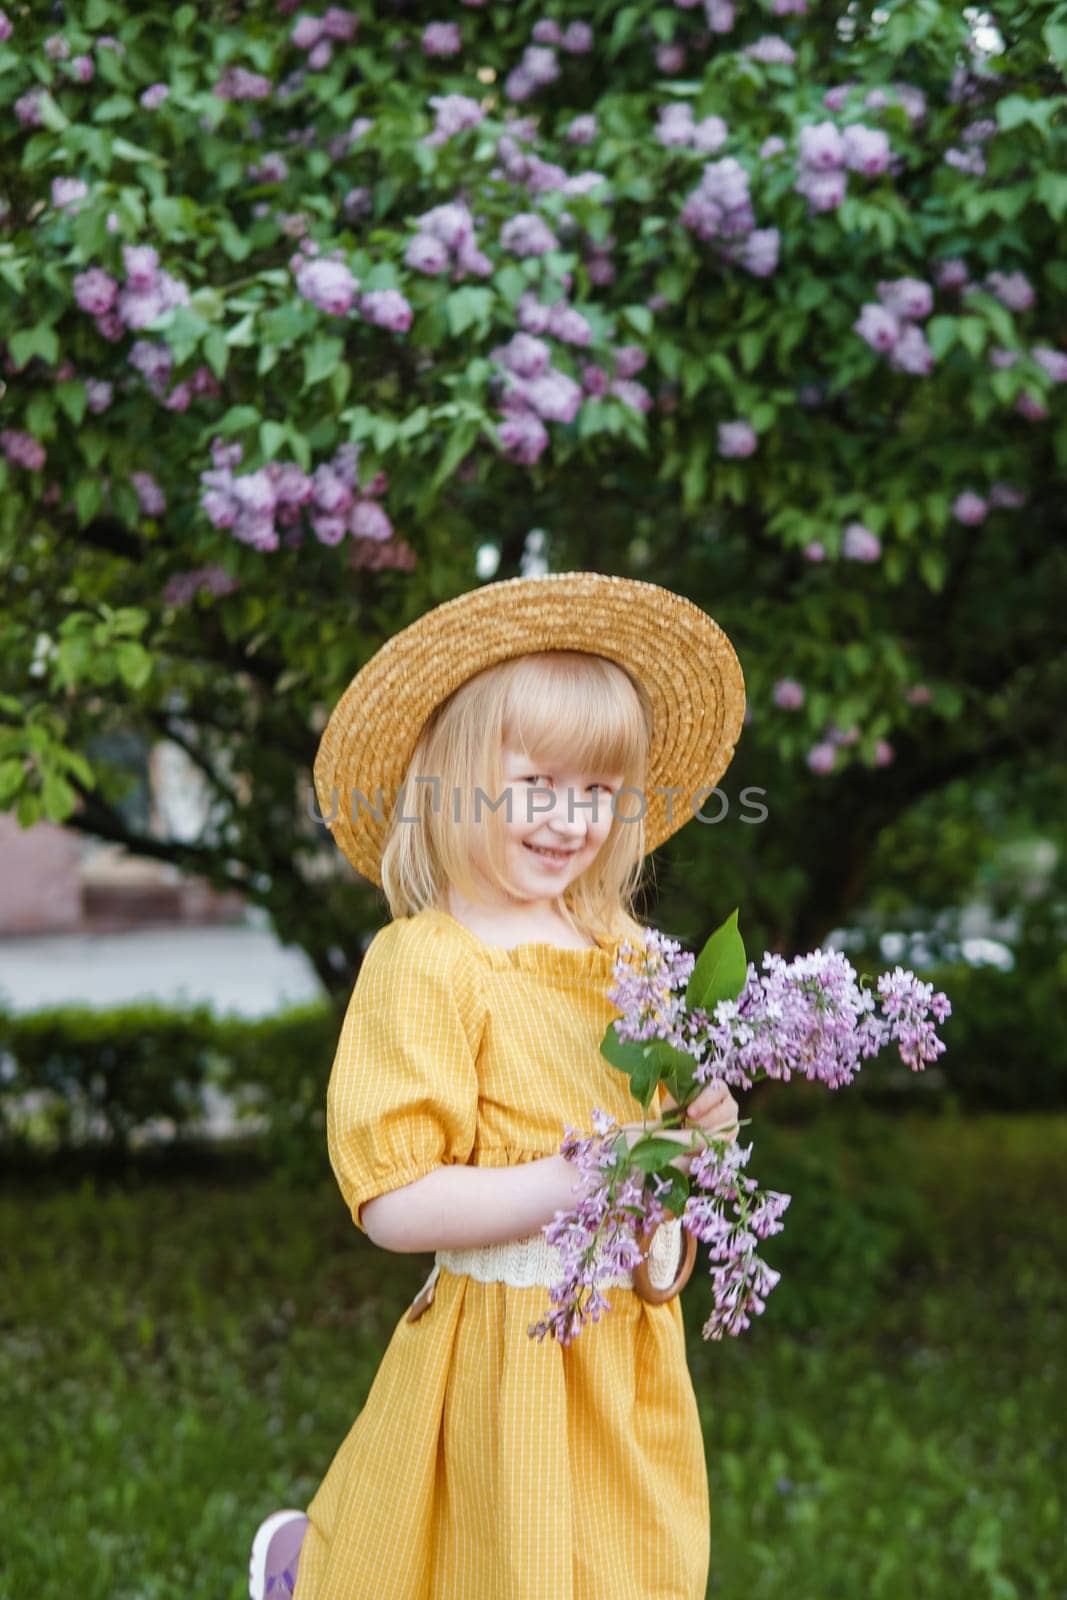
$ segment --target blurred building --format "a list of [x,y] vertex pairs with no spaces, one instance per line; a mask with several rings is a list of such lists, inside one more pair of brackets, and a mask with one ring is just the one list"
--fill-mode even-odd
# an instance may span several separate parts
[[[73,829],[42,822],[24,830],[12,815],[0,813],[0,937],[40,933],[114,931],[141,926],[185,925],[240,921],[245,903],[239,895],[214,891],[205,881],[182,874],[169,863],[131,854],[122,846],[96,840]],[[210,805],[202,777],[178,746],[164,740],[149,748],[137,739],[114,736],[100,752],[119,763],[130,776],[130,787],[119,808],[132,831],[147,833],[154,838],[198,839],[209,822]]]

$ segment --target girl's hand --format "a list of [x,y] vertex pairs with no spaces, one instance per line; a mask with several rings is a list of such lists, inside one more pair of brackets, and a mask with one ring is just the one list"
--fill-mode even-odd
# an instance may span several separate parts
[[[725,1084],[719,1081],[714,1081],[704,1087],[686,1109],[686,1124],[700,1127],[706,1132],[733,1144],[737,1140],[740,1107]],[[661,1112],[665,1113],[675,1108],[678,1104],[664,1087],[662,1093]]]

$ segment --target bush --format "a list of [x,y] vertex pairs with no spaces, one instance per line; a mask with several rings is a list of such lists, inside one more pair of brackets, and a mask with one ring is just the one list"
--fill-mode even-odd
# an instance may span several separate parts
[[203,1134],[212,1094],[225,1094],[238,1118],[263,1140],[266,1152],[292,1175],[323,1170],[325,1091],[340,1023],[328,1003],[297,1007],[271,1019],[214,1018],[206,1006],[180,1012],[148,1003],[104,1010],[67,1006],[27,1015],[0,1014],[0,1148],[62,1151],[92,1143],[118,1151],[155,1139]]

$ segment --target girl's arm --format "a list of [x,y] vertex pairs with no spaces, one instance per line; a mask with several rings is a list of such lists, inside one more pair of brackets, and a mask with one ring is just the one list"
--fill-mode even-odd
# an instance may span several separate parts
[[[532,1234],[552,1221],[556,1213],[576,1207],[584,1184],[574,1165],[560,1153],[507,1167],[479,1167],[456,1164],[441,1165],[418,1180],[364,1202],[359,1216],[372,1242],[382,1248],[400,1253],[424,1253],[442,1249],[462,1249],[506,1242]],[[673,1164],[683,1170],[692,1158],[692,1134],[681,1129],[662,1132],[688,1148]],[[625,1125],[630,1147],[645,1130],[641,1124]]]

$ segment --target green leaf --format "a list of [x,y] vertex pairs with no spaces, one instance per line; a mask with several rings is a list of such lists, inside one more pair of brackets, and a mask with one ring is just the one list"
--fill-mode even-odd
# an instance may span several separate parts
[[7,807],[15,796],[22,788],[25,782],[26,770],[23,760],[15,757],[10,757],[0,761],[0,806]]
[[75,425],[81,424],[87,407],[87,396],[84,382],[76,379],[64,381],[56,385],[55,394],[61,408]]
[[1067,174],[1050,169],[1045,169],[1039,174],[1035,187],[1035,193],[1053,219],[1059,223],[1067,213]]
[[115,157],[135,163],[146,163],[152,166],[159,167],[165,165],[163,158],[154,152],[120,137],[116,137],[113,142],[112,149]]
[[766,332],[762,330],[750,330],[740,335],[738,342],[738,347],[743,371],[752,372],[758,364],[763,353],[766,341]]
[[25,418],[27,430],[39,439],[51,439],[55,433],[55,402],[51,394],[40,389],[32,398],[26,409]]
[[719,1001],[736,999],[744,987],[747,975],[747,960],[744,945],[737,927],[738,911],[736,907],[728,918],[712,934],[698,956],[686,989],[686,1004],[691,1008],[701,1008],[711,1014]]
[[94,123],[103,123],[122,120],[134,114],[136,109],[135,103],[132,98],[124,94],[117,94],[101,100],[92,113]]
[[212,328],[203,340],[203,352],[209,365],[217,378],[222,379],[226,372],[229,360],[229,345],[223,331],[217,328]]
[[682,477],[683,509],[687,515],[691,515],[697,511],[704,502],[706,491],[710,447],[706,438],[700,438],[694,442]]
[[69,120],[59,106],[49,91],[44,90],[38,94],[37,105],[38,114],[43,125],[47,130],[53,133],[61,133],[69,127]]
[[654,323],[652,312],[646,305],[631,305],[623,308],[621,315],[622,320],[639,334],[645,337],[650,337],[653,331]]
[[684,1152],[684,1145],[679,1141],[652,1134],[639,1139],[630,1152],[629,1159],[632,1165],[642,1172],[649,1173],[656,1171],[662,1166],[666,1166]]
[[304,350],[304,390],[328,378],[337,366],[342,357],[344,349],[343,340],[335,336],[320,335]]
[[81,478],[75,487],[74,500],[79,526],[84,526],[89,523],[101,507],[103,498],[100,480],[94,476]]
[[987,325],[982,318],[975,316],[964,316],[958,319],[958,331],[960,340],[971,354],[976,357],[982,356],[987,340]]
[[58,773],[51,769],[43,773],[41,797],[45,816],[53,822],[61,822],[73,812],[77,803],[76,793],[69,783]]
[[234,405],[227,410],[217,424],[217,430],[220,434],[229,435],[254,427],[261,422],[260,411],[253,405]]
[[120,676],[129,687],[136,690],[143,688],[151,676],[153,668],[153,657],[140,644],[133,641],[121,641],[115,646],[114,655]]
[[925,583],[935,594],[943,588],[947,573],[947,556],[942,548],[925,546],[919,550],[918,563],[920,573]]
[[40,821],[43,813],[42,803],[39,797],[25,789],[20,796],[16,808],[16,818],[21,827],[28,828]]
[[1043,30],[1043,37],[1050,54],[1062,72],[1067,72],[1067,24],[1060,22],[1048,22]]
[[90,427],[79,429],[77,436],[78,446],[87,463],[92,467],[98,467],[107,453],[108,445],[108,437],[97,429]]
[[485,333],[491,320],[494,297],[493,291],[485,287],[467,286],[454,291],[446,297],[444,304],[448,326],[452,336],[458,336],[477,325],[480,333]]
[[32,358],[36,356],[50,364],[58,361],[59,349],[58,337],[52,327],[39,323],[31,328],[18,331],[9,336],[8,345],[11,356],[17,366],[22,367]]
[[926,337],[936,359],[941,359],[956,341],[958,334],[958,318],[943,315],[932,317],[926,326]]
[[289,435],[288,425],[271,420],[264,420],[260,427],[260,443],[263,454],[269,460],[275,459],[287,443]]

